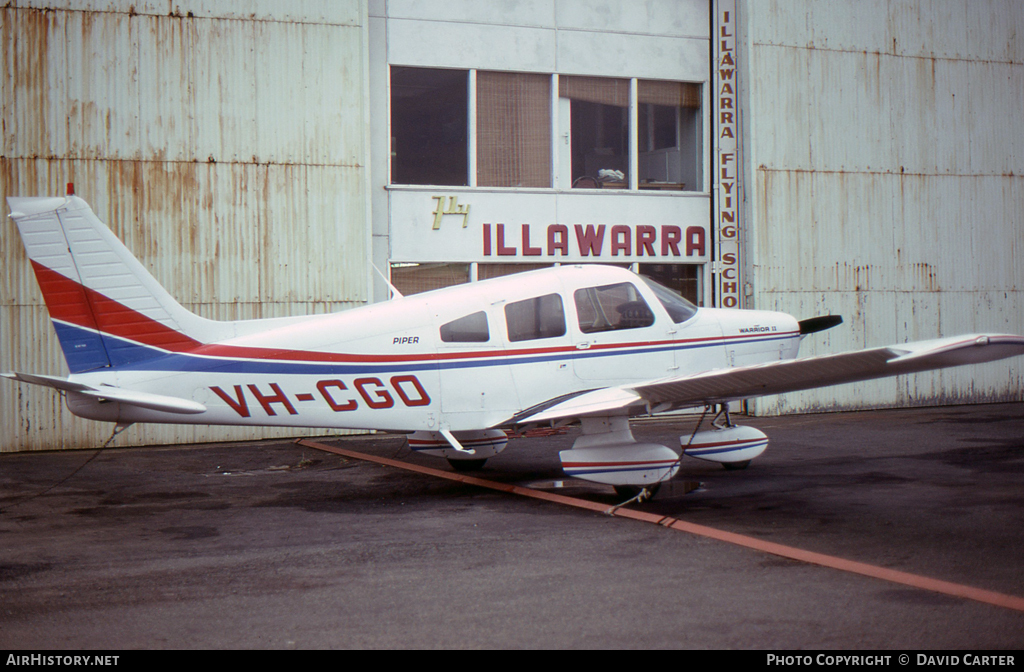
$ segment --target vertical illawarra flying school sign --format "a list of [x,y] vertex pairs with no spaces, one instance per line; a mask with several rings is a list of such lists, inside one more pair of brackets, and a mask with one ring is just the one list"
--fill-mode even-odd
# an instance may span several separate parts
[[741,292],[740,273],[740,228],[737,214],[739,210],[738,111],[737,101],[736,34],[736,0],[718,0],[715,4],[716,10],[715,33],[712,38],[715,43],[715,65],[714,69],[716,149],[715,164],[715,220],[716,254],[715,265],[719,307],[739,308]]

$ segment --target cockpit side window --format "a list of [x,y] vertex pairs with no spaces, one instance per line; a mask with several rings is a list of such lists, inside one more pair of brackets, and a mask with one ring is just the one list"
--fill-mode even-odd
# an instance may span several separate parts
[[574,293],[574,297],[580,329],[584,334],[615,330],[639,328],[651,326],[655,320],[655,316],[635,286],[629,282],[579,289]]
[[653,291],[668,313],[673,322],[678,324],[686,321],[693,317],[698,310],[696,306],[675,292],[646,277],[642,277],[644,281]]
[[480,311],[444,324],[440,328],[440,335],[442,342],[450,343],[467,342],[485,342],[489,340],[489,332],[486,314]]
[[505,306],[505,312],[509,341],[514,342],[557,337],[566,334],[563,303],[559,294],[549,294],[543,296],[511,303]]

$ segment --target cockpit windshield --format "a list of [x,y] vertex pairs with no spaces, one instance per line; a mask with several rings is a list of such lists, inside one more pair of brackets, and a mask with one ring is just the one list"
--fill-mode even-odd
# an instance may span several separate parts
[[678,324],[686,321],[693,317],[697,311],[697,307],[677,293],[666,287],[645,276],[640,276],[653,291],[668,313],[673,322]]

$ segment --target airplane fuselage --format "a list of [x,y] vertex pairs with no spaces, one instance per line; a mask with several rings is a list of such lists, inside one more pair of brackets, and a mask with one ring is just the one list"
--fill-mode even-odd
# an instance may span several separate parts
[[334,314],[284,319],[272,328],[182,351],[149,352],[117,367],[72,375],[70,379],[95,386],[107,385],[193,400],[208,410],[194,415],[173,414],[68,393],[69,408],[82,417],[119,422],[158,422],[340,428],[371,428],[396,431],[465,431],[497,426],[521,411],[557,396],[632,382],[794,358],[801,338],[797,321],[785,313],[701,308],[684,315],[664,304],[654,289],[633,273],[616,267],[579,265],[552,268],[434,291]]
[[801,320],[776,312],[698,308],[668,289],[619,267],[592,265],[562,266],[461,285],[329,315],[238,321],[210,321],[184,308],[97,217],[83,199],[72,196],[7,198],[70,372],[68,378],[24,371],[0,372],[1,378],[62,391],[73,414],[116,423],[115,433],[134,422],[361,429],[409,432],[409,449],[448,459],[454,469],[476,469],[507,446],[509,428],[579,422],[580,434],[559,457],[566,474],[615,487],[620,494],[651,492],[676,474],[683,454],[741,470],[767,448],[768,437],[756,429],[733,426],[726,411],[708,430],[687,432],[678,448],[637,441],[628,424],[633,416],[969,364],[978,364],[1024,354],[1024,336],[995,333],[966,334],[796,360],[802,337],[840,324],[841,317],[827,315]]

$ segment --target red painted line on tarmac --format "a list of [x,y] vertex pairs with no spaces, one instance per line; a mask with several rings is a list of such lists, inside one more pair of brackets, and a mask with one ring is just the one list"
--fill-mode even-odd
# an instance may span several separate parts
[[818,553],[683,521],[675,518],[622,507],[609,507],[603,504],[546,492],[530,488],[491,481],[459,473],[440,470],[336,447],[301,438],[297,444],[351,458],[390,466],[466,484],[658,525],[664,527],[807,563],[879,579],[890,582],[1024,612],[1024,598],[1005,594]]
[[457,472],[450,472],[359,452],[353,451],[306,439],[298,439],[297,444],[337,454],[342,456],[371,462],[480,487],[585,509],[597,512],[605,512],[610,507],[602,504],[554,494],[519,486],[491,481]]

